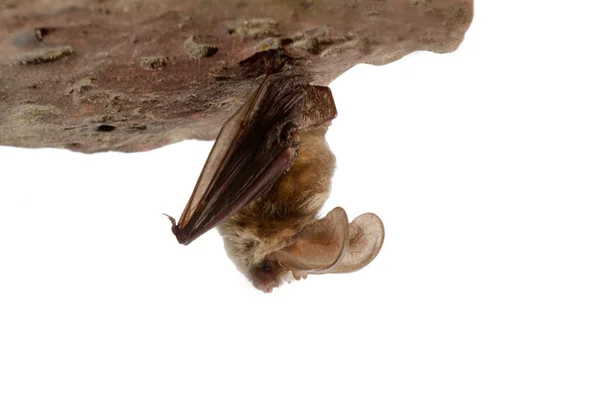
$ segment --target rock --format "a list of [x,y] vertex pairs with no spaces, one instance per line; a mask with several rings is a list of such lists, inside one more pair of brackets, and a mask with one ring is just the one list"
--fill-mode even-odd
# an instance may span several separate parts
[[473,2],[468,0],[263,0],[256,2],[225,0],[196,1],[192,0],[79,0],[74,7],[72,0],[28,0],[0,5],[0,145],[28,147],[55,147],[90,153],[102,151],[144,151],[187,139],[214,139],[223,123],[248,97],[267,73],[287,69],[306,74],[315,84],[326,85],[357,63],[386,64],[417,50],[448,52],[457,48],[472,20]]

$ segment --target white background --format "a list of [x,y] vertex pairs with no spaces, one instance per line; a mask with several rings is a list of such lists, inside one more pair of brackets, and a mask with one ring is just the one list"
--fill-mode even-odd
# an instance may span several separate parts
[[358,66],[331,84],[340,112],[327,137],[339,161],[332,195],[323,212],[341,204],[352,218],[368,210],[379,214],[386,226],[386,241],[378,258],[361,272],[344,276],[319,276],[284,286],[268,296],[252,288],[227,259],[217,232],[211,232],[187,247],[177,245],[162,211],[178,216],[186,202],[212,143],[186,142],[144,154],[103,154],[88,156],[65,151],[0,148],[0,399],[433,399],[600,399],[600,163],[598,8],[593,1],[480,1],[476,5],[476,18],[459,51],[448,55],[416,53],[386,67]]

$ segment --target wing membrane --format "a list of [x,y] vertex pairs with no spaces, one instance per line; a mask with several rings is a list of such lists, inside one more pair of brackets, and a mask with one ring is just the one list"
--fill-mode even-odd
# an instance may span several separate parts
[[268,76],[248,102],[241,107],[224,125],[213,147],[193,192],[178,223],[173,225],[173,231],[180,243],[187,244],[234,214],[266,190],[288,169],[292,166],[295,159],[297,146],[291,135],[301,124],[308,84],[298,77],[281,74]]

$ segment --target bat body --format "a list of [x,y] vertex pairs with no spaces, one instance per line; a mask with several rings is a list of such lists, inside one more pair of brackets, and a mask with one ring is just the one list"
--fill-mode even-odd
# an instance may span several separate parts
[[318,215],[329,195],[336,159],[324,139],[330,122],[337,114],[330,90],[325,87],[311,86],[301,77],[282,73],[268,76],[249,101],[225,123],[215,143],[191,197],[178,224],[172,217],[173,231],[180,243],[188,244],[216,225],[224,240],[227,253],[239,270],[261,291],[270,292],[282,283],[305,277],[309,274],[352,272],[362,268],[375,258],[383,242],[384,230],[380,219],[373,214],[363,214],[349,224],[344,210],[338,207],[319,220]]
[[[268,291],[283,281],[289,280],[290,274],[276,263],[268,261],[268,255],[274,251],[286,247],[304,227],[317,220],[318,215],[329,195],[332,177],[335,166],[335,158],[325,140],[326,126],[300,132],[298,154],[294,163],[288,172],[279,179],[269,191],[249,204],[232,217],[222,223],[218,228],[225,241],[225,247],[230,257],[242,273],[249,277],[257,288]],[[295,276],[297,279],[306,274],[296,270]],[[252,266],[260,266],[254,272]]]

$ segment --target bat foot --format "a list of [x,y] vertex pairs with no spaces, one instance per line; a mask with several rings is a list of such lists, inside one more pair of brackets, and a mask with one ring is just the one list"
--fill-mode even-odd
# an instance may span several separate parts
[[292,271],[293,278],[297,281],[298,281],[302,279],[307,279],[308,275],[308,273],[305,273],[297,271]]

